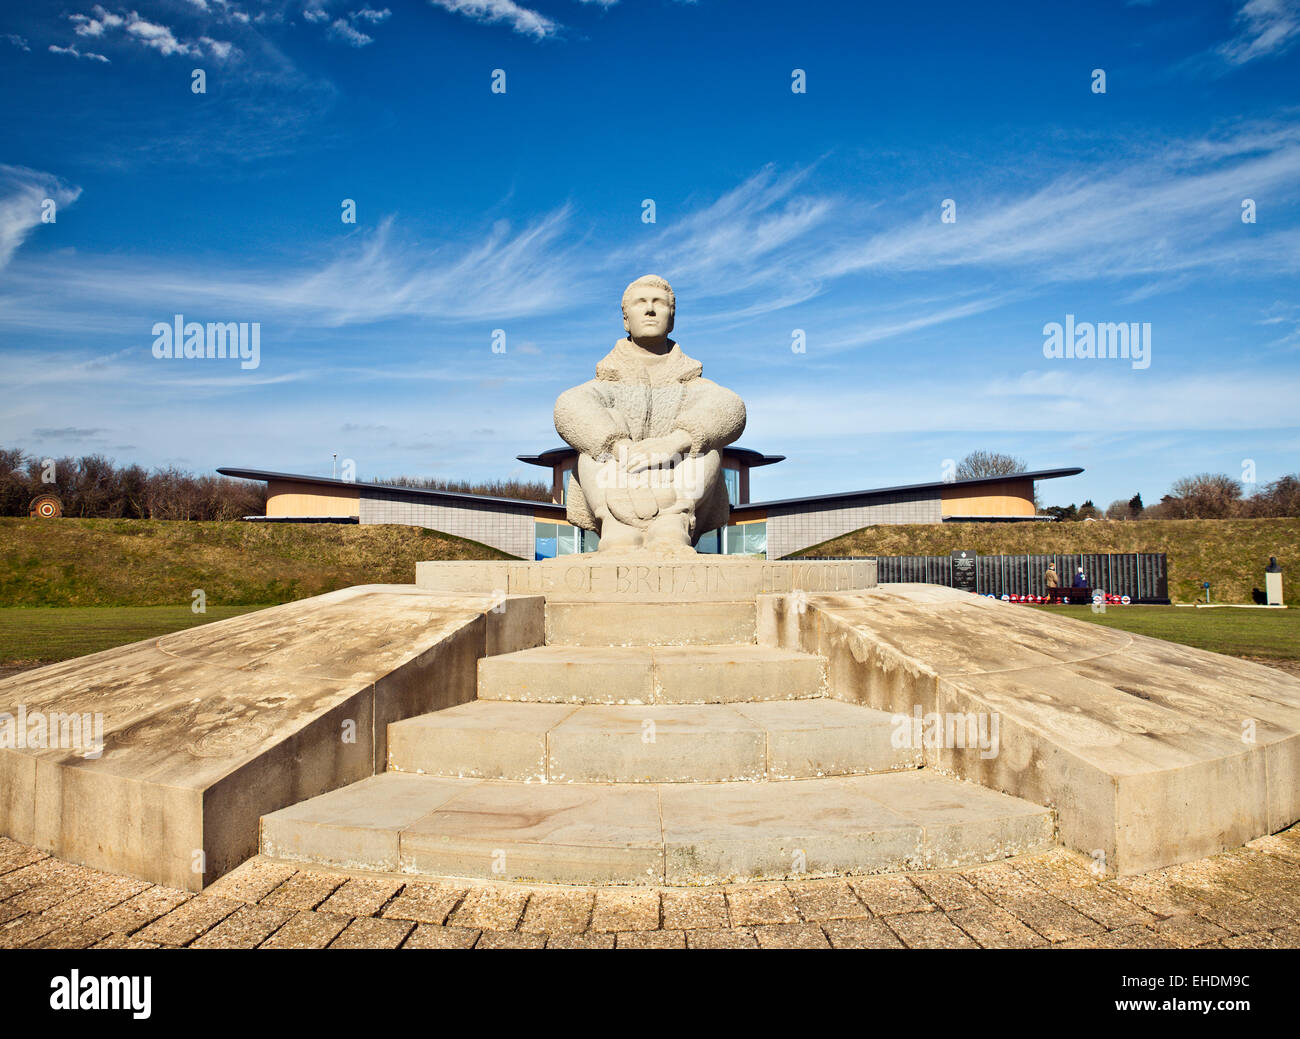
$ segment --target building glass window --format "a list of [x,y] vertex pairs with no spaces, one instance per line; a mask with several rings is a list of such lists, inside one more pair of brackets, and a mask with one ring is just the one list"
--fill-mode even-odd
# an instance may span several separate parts
[[722,552],[731,555],[746,555],[766,557],[766,521],[760,521],[741,525],[732,525],[725,527]]
[[557,555],[557,524],[553,523],[537,522],[535,526],[535,560],[541,560],[553,558]]
[[739,497],[740,479],[739,470],[728,468],[724,468],[722,472],[726,487],[729,504],[733,507],[740,505]]
[[566,523],[535,521],[535,560],[551,559],[560,556],[595,551],[600,541],[593,532],[583,530]]
[[721,542],[722,532],[718,529],[714,529],[701,536],[696,545],[697,552],[704,554],[719,554],[721,551]]
[[561,504],[567,503],[569,490],[570,481],[574,471],[573,469],[567,469],[563,471],[562,478]]

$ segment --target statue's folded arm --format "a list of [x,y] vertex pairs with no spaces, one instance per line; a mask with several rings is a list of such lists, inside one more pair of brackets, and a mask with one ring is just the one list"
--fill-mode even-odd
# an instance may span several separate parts
[[690,382],[685,402],[677,416],[677,425],[692,438],[692,454],[698,455],[707,451],[720,449],[736,441],[742,435],[746,422],[746,411],[742,399],[735,393],[707,379],[699,378]]
[[596,390],[594,381],[566,390],[558,396],[554,411],[554,425],[561,438],[580,452],[595,459],[602,459],[611,452],[614,444],[630,435],[617,412],[607,406]]

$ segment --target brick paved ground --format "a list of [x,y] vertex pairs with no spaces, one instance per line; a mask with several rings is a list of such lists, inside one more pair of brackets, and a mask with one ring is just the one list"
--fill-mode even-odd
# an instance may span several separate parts
[[0,838],[0,948],[398,948],[795,948],[1058,947],[1073,948],[1300,947],[1300,826],[1217,856],[1136,877],[1103,879],[1093,876],[1084,857],[1062,850],[956,871],[692,889],[581,889],[425,881],[308,869],[262,859],[251,860],[197,896],[61,861],[7,838]]

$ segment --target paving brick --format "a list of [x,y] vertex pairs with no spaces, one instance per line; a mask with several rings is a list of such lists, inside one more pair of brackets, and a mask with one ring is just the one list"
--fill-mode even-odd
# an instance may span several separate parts
[[638,930],[656,930],[660,924],[660,896],[657,890],[602,889],[596,892],[590,929],[599,932],[616,932]]
[[0,837],[0,874],[6,874],[34,863],[48,857],[46,853],[32,846],[23,844],[8,837]]
[[616,938],[615,933],[604,933],[588,932],[580,935],[556,935],[548,937],[546,949],[614,949]]
[[376,915],[403,887],[403,882],[385,879],[353,878],[348,880],[317,907],[322,912],[354,917]]
[[378,918],[359,918],[351,921],[328,947],[332,949],[393,949],[399,947],[416,925],[411,922]]
[[345,917],[310,911],[299,911],[286,922],[259,947],[269,949],[322,949],[327,947],[351,921]]
[[1261,931],[1269,931],[1292,922],[1286,905],[1280,906],[1277,900],[1265,895],[1261,895],[1246,902],[1226,905],[1212,905],[1203,910],[1200,915],[1235,935],[1243,935]]
[[94,945],[92,949],[155,949],[161,947],[156,943],[145,941],[122,934],[113,934],[106,937]]
[[285,907],[298,910],[312,910],[318,908],[331,894],[345,883],[346,878],[342,876],[312,871],[299,871],[284,881],[260,901],[265,904]]
[[296,914],[294,910],[278,906],[261,906],[245,904],[240,908],[192,943],[191,948],[252,949],[258,946]]
[[786,886],[802,917],[807,921],[864,918],[870,915],[870,911],[861,901],[847,882],[839,880],[790,883]]
[[161,945],[185,946],[240,908],[242,904],[231,900],[199,895],[182,904],[137,932],[134,936],[143,941],[156,942]]
[[530,898],[519,928],[522,932],[548,934],[576,934],[586,931],[591,920],[595,897],[593,892],[578,890],[561,890],[557,891],[536,891]]
[[48,932],[41,937],[23,947],[29,949],[59,949],[70,950],[89,949],[108,936],[99,929],[80,924],[71,924],[62,926]]
[[888,925],[908,948],[978,948],[977,944],[963,931],[942,913],[922,913],[891,914],[886,920]]
[[388,918],[406,919],[422,923],[439,925],[445,923],[469,891],[469,887],[437,883],[413,883],[407,885],[398,897],[385,906],[381,915]]
[[156,885],[148,888],[105,912],[87,923],[103,928],[108,933],[132,934],[192,899],[193,894],[178,889]]
[[420,923],[402,946],[403,949],[468,949],[473,947],[481,932],[477,929],[441,926],[434,924]]
[[254,857],[206,887],[204,894],[250,903],[260,902],[291,877],[298,872],[297,867]]
[[946,916],[983,948],[1038,948],[1049,943],[1010,913],[986,899],[984,904],[947,912]]
[[[50,857],[45,856],[27,865],[0,876],[0,899],[9,899],[18,893],[25,892],[37,887],[44,887],[56,894],[63,893],[63,897],[69,897],[104,875],[86,867]],[[28,911],[41,911],[53,902],[47,901],[37,906],[27,906]]]
[[824,923],[823,928],[834,948],[880,949],[885,948],[902,948],[903,944],[895,934],[882,919],[860,919],[858,920],[835,920]]
[[1157,917],[1130,900],[1094,885],[1090,888],[1075,887],[1057,888],[1053,893],[1069,906],[1110,930],[1133,926],[1148,926],[1156,921]]
[[925,894],[905,877],[896,875],[849,878],[849,883],[857,896],[868,908],[873,915],[881,916],[905,913],[934,911],[936,907]]
[[478,949],[540,949],[545,947],[546,939],[544,935],[531,934],[515,931],[498,931],[484,930],[473,948]]
[[831,945],[822,929],[817,924],[805,923],[803,924],[778,924],[762,925],[754,927],[754,934],[760,948],[791,949],[830,949]]
[[1136,876],[1115,878],[1102,883],[1099,887],[1126,898],[1156,915],[1163,917],[1197,913],[1207,908],[1209,904],[1181,885],[1175,885],[1155,875],[1148,874]]
[[616,933],[616,949],[686,949],[685,931],[672,929],[651,931],[630,931]]
[[1201,917],[1190,914],[1182,914],[1157,921],[1153,926],[1154,933],[1178,948],[1190,948],[1215,945],[1230,937],[1232,933]]
[[964,877],[957,873],[936,872],[915,874],[909,878],[918,889],[943,912],[980,907],[986,907],[990,904],[988,899]]
[[994,902],[1044,938],[1053,943],[1100,933],[1103,927],[1036,885],[1028,885],[1013,869],[999,870],[983,868],[966,874],[973,884]]
[[705,928],[685,931],[687,947],[694,949],[737,949],[744,948],[755,949],[760,947],[751,928],[737,927],[735,928]]
[[1300,841],[1287,840],[1281,835],[1269,835],[1249,842],[1247,846],[1273,856],[1279,857],[1287,861],[1300,865]]
[[1095,935],[1080,937],[1061,943],[1060,947],[1069,948],[1098,949],[1172,949],[1176,947],[1146,926],[1132,926],[1104,932]]
[[730,921],[724,892],[699,889],[675,890],[661,890],[662,923],[664,927],[670,929],[726,929]]
[[727,888],[726,895],[730,919],[733,926],[789,924],[802,922],[794,901],[786,887],[775,885]]
[[519,923],[529,897],[529,891],[522,889],[492,888],[472,888],[465,896],[448,921],[455,925],[483,930],[513,931]]

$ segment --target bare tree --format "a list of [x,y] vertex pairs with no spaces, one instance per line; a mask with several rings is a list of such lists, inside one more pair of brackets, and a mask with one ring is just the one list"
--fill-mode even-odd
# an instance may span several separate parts
[[1238,481],[1225,474],[1202,473],[1176,480],[1171,488],[1170,494],[1164,501],[1167,505],[1170,518],[1224,518],[1236,515],[1240,512],[1242,488]]
[[956,471],[956,479],[962,480],[986,477],[1011,475],[1027,471],[1027,465],[1023,460],[1010,455],[980,450],[976,450],[969,453],[958,465]]

